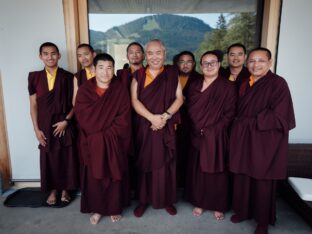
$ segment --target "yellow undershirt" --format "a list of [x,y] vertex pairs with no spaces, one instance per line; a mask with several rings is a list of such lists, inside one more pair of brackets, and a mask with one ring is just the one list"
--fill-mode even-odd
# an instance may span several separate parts
[[49,91],[51,91],[54,87],[54,85],[55,81],[58,68],[56,68],[52,73],[51,75],[47,69],[45,69],[47,77],[48,87]]
[[231,74],[228,79],[231,81],[235,81],[236,80],[232,74]]
[[179,79],[182,89],[183,90],[187,82],[189,77],[187,76],[181,75],[180,74]]
[[133,74],[136,70],[131,66],[130,67],[131,74]]
[[91,79],[91,78],[95,77],[95,73],[90,70],[92,69],[86,68],[85,67],[87,80]]
[[255,78],[251,75],[249,79],[249,84],[251,88],[253,86],[255,82]]
[[144,88],[146,87],[153,82],[153,81],[164,69],[164,67],[160,68],[160,69],[158,73],[155,77],[151,74],[149,68],[146,69],[146,78],[144,84]]

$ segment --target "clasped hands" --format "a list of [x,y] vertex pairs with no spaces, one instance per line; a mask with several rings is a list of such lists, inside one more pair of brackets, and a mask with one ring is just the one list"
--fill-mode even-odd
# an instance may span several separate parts
[[166,124],[168,119],[170,119],[170,115],[166,114],[168,113],[165,113],[161,114],[157,114],[153,115],[153,116],[150,121],[151,123],[151,128],[154,132],[155,131],[162,129]]

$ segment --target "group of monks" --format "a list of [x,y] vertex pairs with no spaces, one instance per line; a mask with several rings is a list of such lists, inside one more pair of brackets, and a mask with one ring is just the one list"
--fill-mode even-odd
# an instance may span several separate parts
[[271,72],[272,59],[270,50],[260,47],[252,50],[247,54],[245,46],[236,42],[227,49],[228,68],[221,68],[222,58],[217,50],[205,52],[200,59],[201,74],[195,71],[195,57],[190,51],[184,51],[175,56],[174,65],[165,65],[166,50],[162,40],[154,39],[147,43],[145,49],[137,42],[130,43],[127,48],[128,65],[114,73],[114,60],[111,55],[105,53],[97,55],[89,44],[80,44],[77,49],[77,57],[83,68],[74,75],[57,66],[61,55],[57,46],[50,42],[42,43],[38,54],[44,65],[44,70],[29,73],[28,84],[31,116],[40,151],[41,190],[50,193],[46,203],[52,206],[59,200],[68,204],[72,198],[70,191],[81,189],[81,212],[91,213],[90,222],[97,225],[102,216],[110,216],[113,222],[120,220],[123,209],[130,204],[130,190],[134,191],[139,204],[134,211],[135,217],[141,217],[149,205],[156,209],[164,209],[172,216],[178,212],[174,205],[177,201],[177,186],[184,188],[184,196],[194,207],[192,212],[194,216],[201,216],[204,210],[212,210],[217,221],[224,219],[224,213],[232,207],[234,213],[230,219],[235,224],[250,218],[257,222],[256,234],[268,233],[268,225],[276,223],[275,200],[276,182],[286,177],[288,138],[289,131],[296,126],[291,96],[286,81],[281,77]]

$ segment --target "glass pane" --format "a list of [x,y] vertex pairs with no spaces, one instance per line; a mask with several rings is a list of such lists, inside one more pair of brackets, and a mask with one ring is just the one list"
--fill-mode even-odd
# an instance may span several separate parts
[[90,44],[94,47],[97,52],[106,52],[111,54],[115,58],[116,64],[116,69],[122,68],[124,64],[128,62],[126,56],[126,48],[129,43],[136,41],[140,43],[144,46],[149,40],[157,38],[162,40],[166,46],[167,54],[167,63],[172,63],[173,56],[184,50],[188,50],[194,53],[197,59],[204,52],[208,50],[217,49],[226,52],[227,47],[231,44],[239,42],[245,45],[248,50],[260,44],[260,34],[262,10],[263,1],[252,0],[214,1],[207,1],[202,0],[198,1],[158,1],[130,0],[126,1],[88,0],[89,16],[89,28]]

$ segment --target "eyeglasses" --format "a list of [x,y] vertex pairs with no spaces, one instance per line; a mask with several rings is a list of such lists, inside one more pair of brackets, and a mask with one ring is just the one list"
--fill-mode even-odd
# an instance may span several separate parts
[[182,60],[178,62],[180,66],[181,65],[192,65],[193,63],[193,61],[191,60],[186,61]]
[[203,62],[201,63],[202,67],[206,68],[210,67],[208,66],[215,67],[218,63],[218,61],[216,60],[209,62]]

